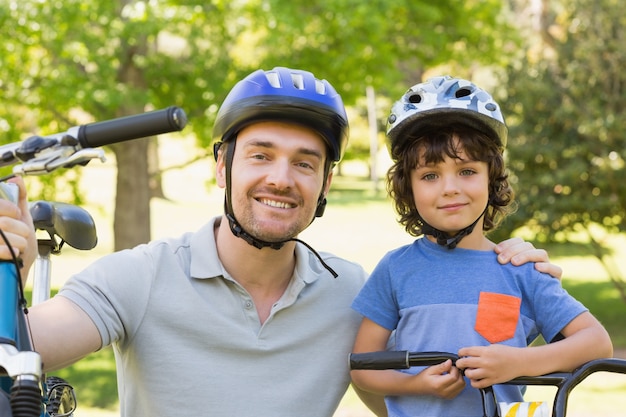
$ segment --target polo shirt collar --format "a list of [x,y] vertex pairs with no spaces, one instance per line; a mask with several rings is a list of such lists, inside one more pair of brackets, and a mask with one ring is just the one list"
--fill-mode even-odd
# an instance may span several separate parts
[[[190,270],[191,277],[199,279],[222,277],[227,275],[219,258],[216,245],[214,229],[216,222],[221,221],[221,216],[216,216],[191,236],[190,243],[190,251],[191,255]],[[294,274],[295,278],[309,284],[315,281],[323,274],[329,273],[312,253],[302,244],[296,243],[295,251],[296,253],[296,264]]]

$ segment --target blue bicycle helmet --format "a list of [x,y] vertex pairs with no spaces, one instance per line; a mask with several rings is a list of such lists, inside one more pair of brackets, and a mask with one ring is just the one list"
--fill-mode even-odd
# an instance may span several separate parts
[[[326,265],[318,254],[302,241],[292,238],[277,242],[269,242],[261,240],[245,230],[235,217],[231,197],[232,160],[235,152],[237,135],[244,127],[256,122],[265,121],[280,121],[296,123],[309,127],[320,134],[327,144],[329,153],[325,166],[323,190],[325,189],[325,182],[332,165],[340,161],[348,143],[348,123],[344,105],[340,96],[326,80],[319,80],[310,72],[282,67],[277,67],[269,71],[257,70],[236,84],[227,96],[218,112],[213,131],[214,144],[214,155],[217,160],[219,148],[223,145],[228,147],[225,156],[225,178],[226,182],[225,213],[232,233],[259,249],[267,247],[278,250],[288,241],[295,240],[305,244],[331,273],[336,276],[335,272]],[[322,217],[327,202],[322,190],[318,199],[315,217]]]
[[275,120],[299,123],[315,130],[324,138],[328,146],[330,160],[336,163],[341,160],[348,141],[348,120],[341,97],[327,81],[318,79],[310,72],[282,67],[276,67],[270,71],[257,70],[236,84],[227,96],[218,112],[213,131],[213,137],[216,142],[226,142],[233,138],[245,126],[258,121]]
[[409,135],[416,136],[421,131],[427,128],[445,127],[454,124],[464,124],[480,131],[497,141],[502,150],[506,146],[507,138],[507,129],[500,108],[489,93],[467,80],[445,76],[439,76],[413,86],[393,105],[387,121],[387,144],[391,156],[395,161],[397,150],[402,148]]

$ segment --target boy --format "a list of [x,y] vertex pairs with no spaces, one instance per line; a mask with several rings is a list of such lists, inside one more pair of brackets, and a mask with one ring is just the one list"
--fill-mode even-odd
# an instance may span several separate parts
[[[435,78],[411,88],[392,108],[387,134],[394,163],[388,174],[388,190],[408,234],[425,237],[388,253],[377,266],[353,304],[353,308],[364,316],[355,341],[354,353],[384,350],[394,330],[395,350],[456,352],[461,358],[454,367],[450,361],[423,369],[377,371],[352,370],[353,382],[362,389],[385,395],[389,416],[482,416],[482,404],[478,388],[499,384],[520,376],[532,376],[572,369],[590,360],[613,355],[608,333],[585,307],[566,293],[556,280],[527,266],[499,265],[493,252],[494,243],[484,236],[512,209],[513,193],[508,182],[503,158],[507,129],[498,106],[488,93],[468,81],[446,77]],[[522,401],[522,387],[501,385],[494,387],[498,400],[506,402]],[[540,334],[550,342],[562,334],[563,339],[543,346],[527,347]]]

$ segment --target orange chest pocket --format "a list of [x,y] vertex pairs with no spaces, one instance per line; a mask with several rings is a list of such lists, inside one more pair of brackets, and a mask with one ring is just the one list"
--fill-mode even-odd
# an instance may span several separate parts
[[498,343],[509,339],[513,337],[518,323],[521,303],[521,298],[509,295],[485,292],[481,292],[478,305],[475,328],[478,333],[491,343]]

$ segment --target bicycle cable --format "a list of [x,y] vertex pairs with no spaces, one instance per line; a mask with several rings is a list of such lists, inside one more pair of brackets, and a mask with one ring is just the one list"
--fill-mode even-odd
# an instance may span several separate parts
[[0,229],[0,235],[5,244],[9,250],[11,254],[11,261],[16,269],[16,278],[18,285],[18,289],[19,297],[18,301],[20,305],[24,310],[25,314],[27,311],[27,301],[25,295],[24,287],[22,282],[20,269],[23,267],[23,262],[21,258],[17,257],[10,243],[3,230]]

